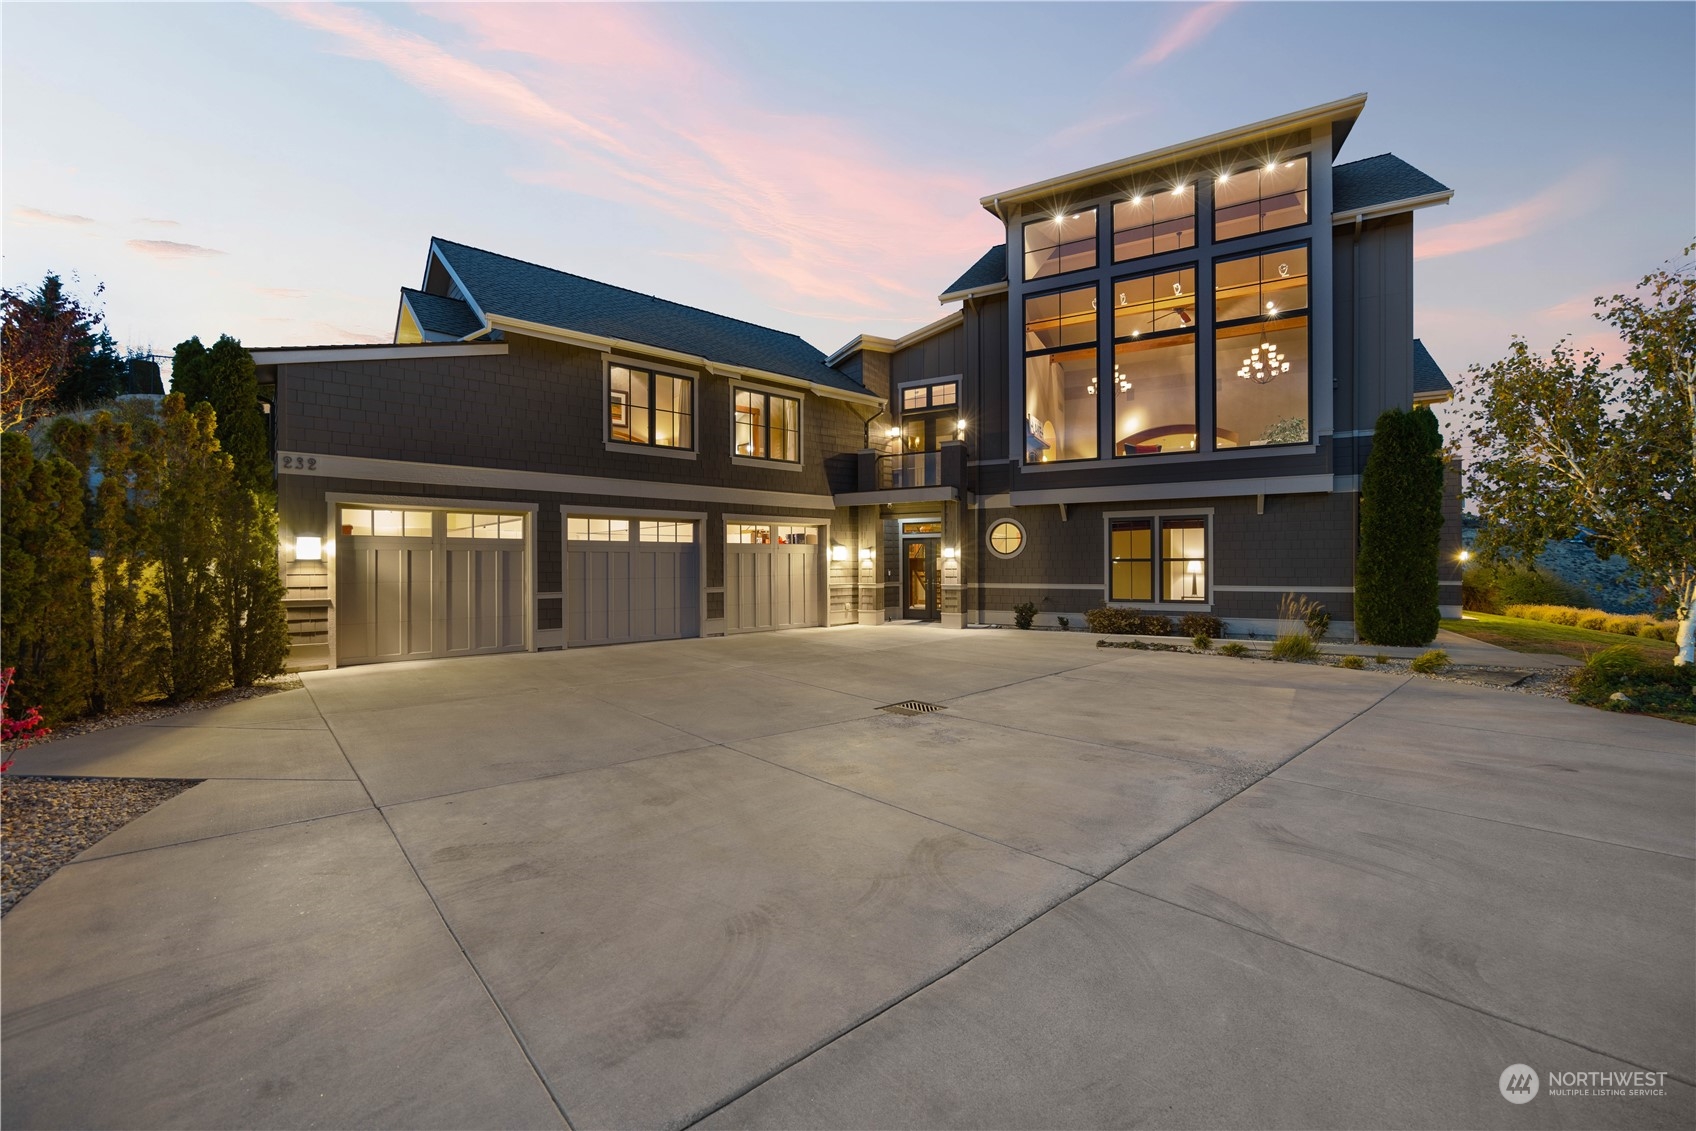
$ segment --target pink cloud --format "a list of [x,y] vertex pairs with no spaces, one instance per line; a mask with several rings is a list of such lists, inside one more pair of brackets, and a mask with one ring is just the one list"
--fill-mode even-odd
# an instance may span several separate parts
[[224,251],[195,244],[164,240],[133,239],[126,241],[126,248],[154,259],[169,260],[212,257],[226,255]]
[[1165,33],[1133,61],[1128,69],[1154,66],[1202,41],[1211,33],[1235,4],[1230,0],[1218,0],[1193,8],[1166,29]]
[[12,214],[15,219],[30,223],[79,227],[92,225],[97,222],[91,218],[79,215],[59,213],[41,209],[20,206],[13,209]]
[[1415,234],[1415,259],[1428,259],[1468,252],[1516,240],[1578,215],[1597,204],[1603,198],[1607,172],[1597,165],[1581,169],[1522,202],[1476,218],[1419,231]]
[[975,205],[983,184],[891,154],[838,118],[776,109],[737,72],[676,37],[659,13],[638,6],[566,5],[459,5],[432,7],[427,12],[454,29],[439,42],[386,25],[370,13],[328,5],[287,6],[281,14],[334,37],[337,51],[380,63],[465,118],[537,141],[535,167],[513,171],[515,179],[644,208],[684,222],[713,242],[717,259],[775,306],[823,307],[858,318],[911,316],[994,239],[994,223]]

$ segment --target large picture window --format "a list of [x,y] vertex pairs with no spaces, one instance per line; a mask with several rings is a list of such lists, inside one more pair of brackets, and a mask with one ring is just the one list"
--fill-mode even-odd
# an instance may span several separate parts
[[614,365],[609,370],[608,395],[608,437],[615,442],[670,448],[693,448],[694,382],[690,378]]
[[1195,196],[1193,186],[1182,183],[1171,189],[1136,195],[1127,200],[1113,204],[1113,261],[1120,262],[1192,247],[1196,241]]
[[800,459],[800,401],[794,398],[756,390],[738,389],[735,393],[735,422],[734,453],[740,457],[797,463]]
[[1043,463],[1097,458],[1098,453],[1097,324],[1093,286],[1025,299],[1026,403],[1026,463]]
[[1294,246],[1258,255],[1218,261],[1215,266],[1215,412],[1219,448],[1305,443],[1310,439],[1310,358],[1308,249]]
[[1027,223],[1023,227],[1024,251],[1024,279],[1031,280],[1096,266],[1096,210],[1092,207],[1082,211]]
[[1304,224],[1309,221],[1308,159],[1304,156],[1285,161],[1278,161],[1220,176],[1214,181],[1214,240],[1219,241]]
[[1196,271],[1190,268],[1122,280],[1114,283],[1114,371],[1112,381],[1115,456],[1130,456],[1196,450]]
[[1207,518],[1200,516],[1161,517],[1117,519],[1111,522],[1109,533],[1109,600],[1158,603],[1201,602],[1207,601]]

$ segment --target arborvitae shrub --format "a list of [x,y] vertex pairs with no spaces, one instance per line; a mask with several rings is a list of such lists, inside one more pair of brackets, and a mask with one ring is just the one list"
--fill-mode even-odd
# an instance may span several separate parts
[[1409,413],[1395,408],[1378,417],[1361,487],[1360,551],[1356,579],[1356,629],[1361,638],[1380,644],[1399,646],[1423,645],[1433,640],[1439,627],[1437,558],[1441,531],[1445,472],[1440,431],[1431,410],[1421,407]]

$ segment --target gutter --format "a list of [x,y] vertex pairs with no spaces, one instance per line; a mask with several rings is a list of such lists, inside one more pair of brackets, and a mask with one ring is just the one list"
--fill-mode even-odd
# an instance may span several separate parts
[[1374,205],[1359,209],[1333,213],[1331,218],[1334,225],[1348,223],[1358,224],[1362,221],[1448,203],[1452,200],[1454,190],[1446,189],[1439,192]]
[[1009,289],[1009,284],[1005,281],[980,287],[949,293],[938,296],[939,303],[946,303],[958,300],[969,300],[983,297],[991,294],[1006,293]]

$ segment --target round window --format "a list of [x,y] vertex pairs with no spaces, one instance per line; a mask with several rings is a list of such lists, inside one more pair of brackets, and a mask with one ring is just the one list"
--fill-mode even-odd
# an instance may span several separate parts
[[1022,550],[1026,535],[1019,524],[1010,520],[1002,520],[992,525],[987,536],[990,549],[1000,557],[1011,557],[1016,555]]

